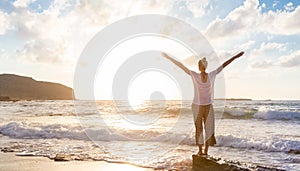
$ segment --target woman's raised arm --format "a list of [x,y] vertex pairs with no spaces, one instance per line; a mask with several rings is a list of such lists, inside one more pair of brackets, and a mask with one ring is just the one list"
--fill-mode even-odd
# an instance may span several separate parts
[[231,62],[240,57],[245,53],[243,51],[241,52],[236,55],[232,57],[221,65],[219,68],[218,66],[217,73],[221,72],[223,68],[224,68],[231,63]]
[[162,53],[162,56],[166,58],[172,62],[180,68],[186,73],[189,75],[190,75],[190,70],[186,67],[180,62],[174,59],[165,53]]

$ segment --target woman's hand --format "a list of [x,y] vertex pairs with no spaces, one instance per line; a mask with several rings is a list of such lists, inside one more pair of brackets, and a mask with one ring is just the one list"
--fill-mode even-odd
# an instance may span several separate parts
[[235,58],[237,58],[241,57],[244,53],[243,51],[241,52],[236,55],[235,54]]
[[163,52],[162,53],[161,52],[162,56],[168,59],[170,59],[170,56]]
[[223,68],[224,68],[231,63],[231,62],[240,57],[245,53],[243,51],[241,52],[236,55],[232,57],[221,65],[218,69],[217,67],[217,73],[221,72]]

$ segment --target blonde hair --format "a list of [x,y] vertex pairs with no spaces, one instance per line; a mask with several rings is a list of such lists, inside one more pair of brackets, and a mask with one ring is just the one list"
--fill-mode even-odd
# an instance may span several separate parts
[[206,69],[208,65],[208,63],[206,59],[206,57],[203,57],[202,59],[198,61],[198,65],[199,67],[202,63],[202,66]]

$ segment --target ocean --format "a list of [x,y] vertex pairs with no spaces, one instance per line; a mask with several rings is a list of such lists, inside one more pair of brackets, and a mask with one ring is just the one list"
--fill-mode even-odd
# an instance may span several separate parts
[[[133,106],[124,101],[82,101],[78,102],[57,100],[33,101],[0,102],[0,147],[2,152],[16,152],[20,155],[33,155],[53,158],[58,154],[70,155],[73,160],[99,160],[129,163],[145,167],[160,169],[169,169],[188,170],[192,162],[192,154],[197,153],[197,147],[195,146],[193,116],[191,112],[191,101],[149,101],[139,105]],[[215,100],[216,136],[217,144],[209,149],[210,156],[223,159],[220,162],[229,160],[245,167],[261,166],[287,170],[300,170],[300,101],[284,101],[230,100],[226,101],[220,100]]]

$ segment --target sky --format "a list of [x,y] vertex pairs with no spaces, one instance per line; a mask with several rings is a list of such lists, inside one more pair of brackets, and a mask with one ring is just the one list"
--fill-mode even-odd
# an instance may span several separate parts
[[[300,79],[299,75],[300,69],[300,1],[296,0],[185,0],[126,0],[122,1],[114,0],[1,0],[0,5],[0,73],[8,73],[32,77],[37,80],[56,82],[72,87],[76,65],[81,54],[88,42],[100,31],[116,21],[132,16],[144,14],[160,14],[177,18],[191,25],[200,31],[210,43],[220,60],[224,61],[240,51],[245,51],[245,55],[231,64],[223,71],[223,75],[219,78],[225,81],[226,98],[274,99],[279,100],[293,100],[300,99]],[[137,77],[137,82],[132,84],[136,88],[129,88],[130,96],[140,96],[144,98],[151,95],[151,84],[147,83],[148,87],[147,92],[143,94],[141,87],[145,87],[145,80],[152,82],[160,81],[146,75],[143,77]],[[102,99],[111,99],[110,94],[106,94],[97,87],[99,83],[95,83],[97,92]],[[186,58],[178,58],[193,71],[196,65],[190,64]],[[167,94],[178,94],[172,84],[173,88],[167,89],[161,88]],[[184,74],[173,66],[175,71],[179,74]],[[189,81],[187,89],[192,89],[192,85]],[[172,98],[179,98],[176,96],[166,96]],[[106,77],[114,77],[113,73]],[[132,93],[136,89],[139,93]]]

